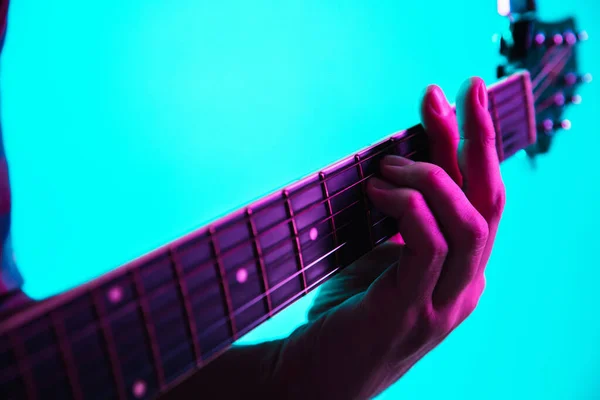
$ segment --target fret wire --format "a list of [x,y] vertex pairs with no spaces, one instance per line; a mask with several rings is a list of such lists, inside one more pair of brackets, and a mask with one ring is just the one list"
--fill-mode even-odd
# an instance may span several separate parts
[[285,199],[288,216],[291,221],[291,223],[297,256],[297,260],[299,264],[299,268],[301,272],[302,284],[303,289],[306,294],[307,292],[307,282],[306,277],[304,271],[304,263],[300,244],[300,240],[298,235],[298,231],[290,198],[290,194],[287,190],[283,190],[283,195]]
[[233,310],[232,301],[230,293],[225,270],[221,255],[220,254],[220,250],[218,245],[214,226],[209,227],[209,233],[211,241],[213,251],[217,265],[224,296],[225,304],[230,323],[230,327],[233,339],[235,340],[238,338],[238,334],[235,321],[233,314]]
[[[338,240],[333,211],[330,198],[329,193],[325,179],[326,179],[325,173],[321,172],[320,171],[319,176],[322,186],[323,194],[326,199],[326,204],[330,219],[330,223],[333,234],[334,244],[336,248],[339,242]],[[336,267],[341,267],[341,263],[340,260],[339,253],[335,252],[336,263]]]
[[149,305],[145,296],[145,291],[142,284],[138,269],[132,269],[130,274],[138,296],[138,301],[142,312],[142,316],[146,329],[148,339],[151,351],[155,369],[158,384],[161,391],[165,388],[165,377],[159,350],[154,324],[152,323]]
[[9,339],[11,342],[11,346],[14,350],[16,358],[18,370],[24,382],[28,399],[35,400],[37,397],[35,382],[33,374],[33,370],[31,365],[30,358],[27,356],[23,338],[16,334],[16,331],[9,331]]
[[492,119],[496,135],[496,147],[500,161],[504,160],[504,150],[502,144],[503,143],[502,138],[502,132],[500,126],[500,122],[497,108],[495,98],[495,94],[489,92],[488,97],[491,107]]
[[106,345],[112,372],[119,399],[126,400],[127,397],[125,385],[114,340],[106,314],[106,311],[103,304],[99,290],[92,290],[91,295],[96,315],[98,316],[99,323],[104,341]]
[[66,372],[68,381],[72,391],[73,399],[78,400],[83,399],[83,395],[79,384],[78,373],[75,367],[75,361],[66,336],[66,331],[64,327],[58,310],[49,313],[53,329],[57,339],[58,345]]
[[173,270],[177,279],[177,285],[179,289],[179,293],[183,304],[186,316],[188,328],[193,347],[197,367],[203,366],[203,361],[202,354],[197,336],[197,328],[192,308],[189,297],[189,292],[186,283],[185,283],[183,270],[174,249],[170,247],[168,252]]
[[267,273],[262,252],[262,247],[259,242],[258,237],[256,226],[254,220],[252,216],[253,212],[251,208],[247,208],[246,212],[250,229],[252,234],[252,238],[257,257],[258,257],[258,264],[262,278],[263,288],[266,294],[266,302],[269,316],[272,316],[272,303],[271,298],[269,292],[269,285],[267,277]]
[[[107,314],[105,311],[100,312],[99,309],[103,310],[102,303],[98,303],[101,305],[95,305],[98,310],[96,313],[100,316],[100,322],[106,317],[106,321],[109,321],[122,316],[130,312],[139,305],[139,301],[131,300],[130,302],[115,310]],[[93,329],[102,329],[102,326],[97,327],[91,324],[77,332],[72,339],[74,341],[78,340],[90,334]],[[169,283],[166,281],[150,292],[146,292],[146,297],[159,295],[167,289],[169,288]],[[347,206],[334,214],[336,216],[346,211],[352,207],[357,205],[358,201]],[[188,278],[193,276],[196,273],[200,272],[200,268],[189,273]],[[351,223],[348,223],[337,228],[337,231],[340,231]],[[333,217],[326,217],[326,218],[318,222],[319,224],[324,222]],[[253,260],[249,260],[240,266],[248,265],[246,264],[253,262]],[[45,349],[36,354],[36,356],[43,355]],[[276,260],[275,262],[284,261],[283,257]],[[190,301],[194,300],[194,295],[190,295]],[[96,297],[92,296],[95,304]],[[307,228],[302,231],[305,231],[309,228]],[[272,293],[273,289],[269,292]],[[202,293],[198,293],[199,296]],[[106,324],[108,327],[108,322]]]
[[375,248],[374,238],[372,228],[372,219],[371,212],[368,207],[368,201],[366,193],[366,187],[364,173],[361,162],[359,153],[355,155],[355,160],[358,166],[359,177],[361,184],[362,200],[366,214],[367,218],[369,233],[369,238],[371,249]]

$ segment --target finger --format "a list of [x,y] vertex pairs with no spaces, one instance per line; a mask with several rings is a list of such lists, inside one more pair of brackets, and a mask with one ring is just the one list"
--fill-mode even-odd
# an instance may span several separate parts
[[489,230],[488,241],[483,254],[479,270],[482,274],[491,254],[501,216],[505,205],[505,189],[502,181],[496,145],[496,136],[492,121],[487,107],[488,101],[487,90],[483,81],[478,78],[474,78],[464,83],[458,96],[457,105],[458,120],[464,136],[463,146],[459,153],[459,164],[463,177],[463,188],[468,198],[474,206],[487,221]]
[[502,182],[496,145],[496,135],[491,117],[487,108],[488,101],[487,90],[483,81],[479,78],[472,78],[464,83],[459,93],[457,103],[457,110],[458,120],[464,136],[464,143],[459,155],[459,161],[464,181],[464,189],[469,199],[475,207],[492,226],[499,219],[499,215],[504,204],[504,187]]
[[[419,162],[415,163],[400,157],[395,157],[393,165],[385,157],[381,164],[381,173],[384,179],[397,186],[411,188],[421,193],[439,224],[441,230],[447,240],[449,247],[449,253],[434,292],[433,297],[434,305],[443,306],[454,302],[471,283],[476,278],[482,255],[488,239],[488,226],[485,220],[468,200],[465,194],[445,171],[440,167],[432,164]],[[406,160],[406,165],[399,166],[402,160]]]
[[402,260],[402,268],[396,268],[398,273],[387,276],[383,291],[393,299],[404,295],[411,304],[417,301],[430,301],[448,250],[448,246],[439,228],[436,220],[423,197],[418,191],[406,188],[399,188],[377,178],[372,178],[368,185],[368,192],[374,205],[382,212],[398,221],[398,228],[406,243]]
[[462,177],[458,163],[458,149],[460,141],[460,137],[456,117],[443,92],[438,86],[430,85],[427,89],[421,104],[421,118],[429,140],[429,146],[431,162],[443,168],[459,187],[462,187]]

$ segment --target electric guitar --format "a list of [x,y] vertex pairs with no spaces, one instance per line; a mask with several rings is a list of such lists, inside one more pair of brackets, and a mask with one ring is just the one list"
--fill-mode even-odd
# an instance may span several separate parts
[[[385,155],[394,154],[421,161],[429,161],[427,136],[421,124],[398,132],[221,219],[139,258],[91,282],[38,303],[28,299],[20,290],[18,270],[3,266],[0,294],[0,399],[153,399],[224,353],[234,341],[276,314],[397,233],[395,223],[372,206],[365,193],[365,181],[378,172],[378,161]],[[578,43],[587,39],[585,32],[578,32],[573,17],[550,23],[539,22],[533,1],[500,1],[499,12],[509,18],[509,30],[499,37],[501,53],[507,62],[497,70],[499,81],[489,87],[489,110],[495,127],[499,160],[504,161],[523,149],[532,158],[550,150],[554,135],[570,128],[570,121],[563,119],[565,107],[582,101],[576,92],[577,87],[592,78],[579,72],[576,57]]]

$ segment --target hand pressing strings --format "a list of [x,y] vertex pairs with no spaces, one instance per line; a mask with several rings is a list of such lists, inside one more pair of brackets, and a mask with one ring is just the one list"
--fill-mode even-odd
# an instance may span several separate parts
[[[200,394],[207,398],[237,398],[241,396],[281,399],[366,399],[375,396],[397,380],[446,337],[473,312],[485,287],[485,271],[504,206],[505,196],[495,145],[495,134],[487,106],[487,91],[482,80],[473,77],[462,86],[457,102],[458,120],[452,111],[440,88],[429,86],[422,103],[421,114],[430,142],[431,163],[415,162],[401,157],[387,156],[381,163],[381,177],[370,179],[367,192],[377,208],[395,219],[405,245],[393,240],[381,245],[323,285],[309,314],[309,322],[296,330],[287,338],[251,346],[234,347],[168,395],[169,398],[196,398]],[[233,384],[225,385],[215,383],[226,378]]]

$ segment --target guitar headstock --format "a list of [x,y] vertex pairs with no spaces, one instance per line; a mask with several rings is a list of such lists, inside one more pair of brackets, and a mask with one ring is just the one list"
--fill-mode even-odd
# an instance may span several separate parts
[[509,28],[500,38],[500,52],[507,62],[497,68],[497,78],[509,75],[518,70],[525,69],[530,72],[534,99],[537,129],[537,142],[526,149],[528,156],[534,156],[549,151],[554,136],[557,132],[570,129],[572,123],[564,117],[567,107],[581,103],[582,99],[577,90],[579,86],[592,80],[591,74],[582,73],[578,66],[577,55],[578,45],[588,39],[586,31],[578,31],[574,18],[570,17],[555,22],[544,22],[537,19],[535,2],[531,0],[498,0],[498,10],[500,14],[509,18],[510,23]]

